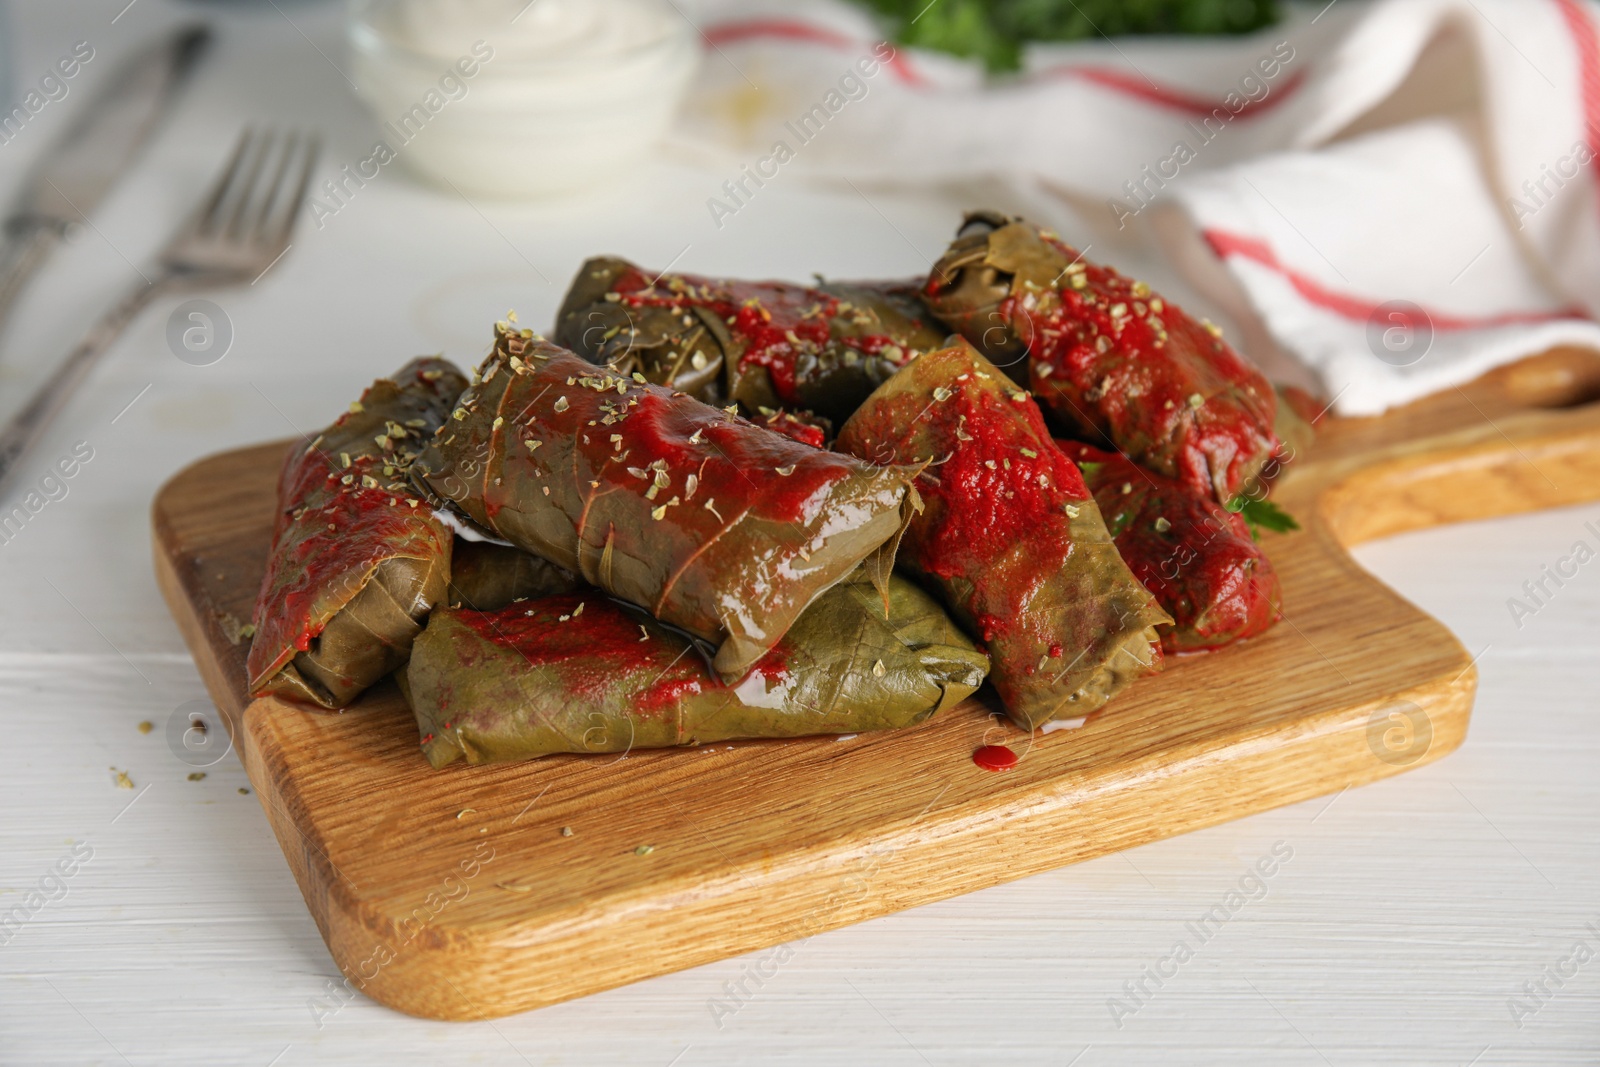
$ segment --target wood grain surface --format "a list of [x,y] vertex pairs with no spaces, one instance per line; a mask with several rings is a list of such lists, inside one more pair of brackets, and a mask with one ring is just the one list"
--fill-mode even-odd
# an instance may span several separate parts
[[[555,757],[515,766],[429,770],[408,711],[388,683],[341,715],[317,714],[272,700],[246,701],[243,645],[229,642],[230,628],[249,617],[263,568],[282,442],[207,458],[175,476],[154,501],[156,573],[319,927],[352,988],[408,1013],[446,1019],[498,1017],[789,940],[1398,773],[1447,754],[1464,739],[1477,676],[1470,656],[1448,631],[1353,564],[1343,546],[1408,529],[1600,499],[1600,365],[1584,353],[1557,351],[1377,419],[1323,421],[1317,444],[1291,467],[1274,496],[1304,523],[1302,533],[1264,536],[1284,586],[1285,620],[1265,636],[1219,654],[1173,659],[1164,674],[1143,680],[1082,729],[1029,739],[973,700],[911,730],[841,739],[753,742],[617,756]],[[972,765],[971,751],[1002,740],[1024,753],[1015,770],[995,775]]]

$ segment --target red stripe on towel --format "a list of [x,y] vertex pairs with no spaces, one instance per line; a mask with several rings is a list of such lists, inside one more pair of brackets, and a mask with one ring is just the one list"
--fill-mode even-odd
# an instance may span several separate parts
[[1270,111],[1289,99],[1303,84],[1306,74],[1304,70],[1297,71],[1278,86],[1276,92],[1271,92],[1257,100],[1248,100],[1238,112],[1232,112],[1221,102],[1184,90],[1158,84],[1116,68],[1092,66],[1063,66],[1043,69],[1034,77],[1051,79],[1077,78],[1148,103],[1180,111],[1195,117],[1208,117],[1220,110],[1230,118],[1257,117]]
[[1600,154],[1600,42],[1595,25],[1584,5],[1577,0],[1555,0],[1574,40],[1580,69],[1580,81],[1586,142],[1592,155]]
[[[1267,243],[1259,239],[1208,228],[1201,235],[1220,258],[1239,257],[1266,267],[1283,276],[1307,302],[1355,321],[1367,321],[1375,315],[1383,303],[1338,292],[1326,287],[1315,279],[1283,264]],[[1476,317],[1458,316],[1422,308],[1422,312],[1436,331],[1454,331],[1491,328],[1510,325],[1531,324],[1567,319],[1589,319],[1587,313],[1578,307],[1548,312],[1512,312]]]

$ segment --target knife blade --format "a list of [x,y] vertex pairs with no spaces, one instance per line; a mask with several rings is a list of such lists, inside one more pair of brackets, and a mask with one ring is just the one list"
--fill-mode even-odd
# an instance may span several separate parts
[[3,225],[6,243],[0,254],[0,324],[25,282],[39,268],[68,228],[88,216],[124,172],[209,40],[210,30],[203,24],[189,24],[142,49],[119,67],[33,168]]

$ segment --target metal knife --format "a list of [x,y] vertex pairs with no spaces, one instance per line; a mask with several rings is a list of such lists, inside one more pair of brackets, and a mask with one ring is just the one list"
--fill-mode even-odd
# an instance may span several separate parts
[[209,40],[210,32],[204,24],[189,24],[135,54],[118,69],[55,144],[36,163],[3,226],[5,242],[0,252],[0,326],[4,322],[18,293],[72,225],[87,217],[123,173]]

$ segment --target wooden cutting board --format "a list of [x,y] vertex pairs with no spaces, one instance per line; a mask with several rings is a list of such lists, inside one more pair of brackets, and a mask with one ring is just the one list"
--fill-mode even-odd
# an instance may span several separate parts
[[[1265,636],[1217,654],[1171,659],[1164,674],[1141,681],[1082,729],[1029,739],[973,700],[914,729],[855,737],[753,742],[617,756],[559,756],[514,766],[429,770],[399,693],[387,683],[341,715],[245,697],[244,646],[227,638],[250,614],[265,562],[282,442],[213,456],[180,472],[153,503],[156,573],[321,932],[352,987],[407,1013],[445,1019],[487,1018],[525,1010],[794,939],[1395,774],[1447,754],[1463,741],[1477,681],[1471,656],[1443,626],[1376,581],[1346,555],[1345,545],[1421,527],[1600,499],[1600,359],[1559,350],[1374,420],[1324,420],[1318,441],[1274,492],[1306,529],[1264,542],[1283,580],[1286,619]],[[988,742],[1012,743],[1023,756],[1014,770],[995,774],[973,765],[972,751]]]

